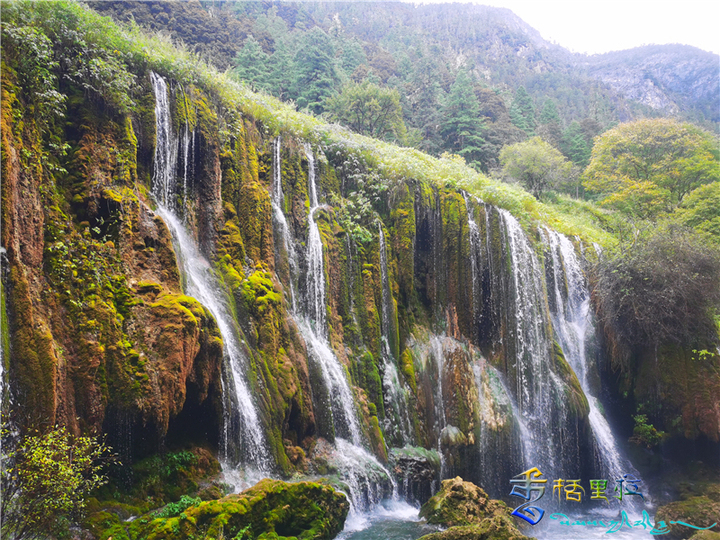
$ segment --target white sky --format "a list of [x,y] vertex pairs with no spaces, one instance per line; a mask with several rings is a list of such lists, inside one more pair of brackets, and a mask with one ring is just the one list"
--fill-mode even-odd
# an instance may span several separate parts
[[[691,45],[720,55],[720,0],[472,0],[473,3],[508,8],[536,30],[545,38],[575,52],[591,54],[627,49],[643,45],[677,43]],[[448,1],[444,0],[413,0],[417,3]],[[456,0],[463,3],[471,0]]]

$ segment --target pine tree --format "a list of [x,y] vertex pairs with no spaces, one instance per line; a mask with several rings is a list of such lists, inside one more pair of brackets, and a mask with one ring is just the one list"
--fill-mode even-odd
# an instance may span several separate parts
[[512,104],[510,108],[510,117],[513,124],[524,131],[529,136],[533,136],[537,124],[535,118],[535,110],[533,101],[524,86],[520,86],[517,90]]
[[560,149],[567,158],[575,164],[583,169],[588,165],[592,149],[588,147],[586,140],[585,135],[581,126],[577,121],[573,121],[568,128],[563,134],[561,141]]
[[442,121],[440,125],[440,132],[444,140],[444,148],[464,157],[469,164],[479,167],[479,162],[483,146],[485,142],[482,135],[483,131],[483,121],[480,117],[480,106],[474,91],[472,82],[467,72],[463,70],[458,73],[442,108]]
[[250,34],[245,41],[244,45],[238,52],[234,60],[235,66],[235,72],[240,79],[244,81],[256,90],[269,90],[270,56],[264,52],[258,41]]
[[539,125],[536,132],[541,138],[556,148],[560,149],[562,136],[562,132],[561,121],[555,101],[552,99],[546,99],[539,117]]
[[306,108],[316,114],[324,112],[324,101],[334,93],[339,80],[335,65],[334,54],[334,49],[331,38],[323,31],[318,26],[305,33],[298,44],[298,50],[294,58],[295,72],[296,76],[293,87],[299,109]]
[[407,105],[404,109],[407,114],[406,121],[409,127],[414,128],[419,134],[418,148],[432,154],[440,153],[443,143],[439,133],[440,115],[440,102],[443,96],[443,92],[440,82],[440,76],[435,62],[428,57],[423,57],[417,64],[412,76],[403,93],[406,97]]

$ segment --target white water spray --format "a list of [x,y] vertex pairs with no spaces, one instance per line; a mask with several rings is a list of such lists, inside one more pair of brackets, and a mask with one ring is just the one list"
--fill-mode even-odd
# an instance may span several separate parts
[[210,263],[200,254],[195,241],[187,232],[175,208],[177,141],[171,130],[169,103],[167,85],[162,77],[151,72],[151,77],[156,100],[156,123],[157,135],[152,192],[158,204],[158,213],[171,231],[178,260],[185,279],[186,294],[198,300],[213,316],[223,337],[225,367],[223,375],[223,393],[225,397],[225,432],[224,443],[226,460],[234,452],[241,456],[239,462],[227,463],[231,468],[241,464],[267,472],[272,464],[260,419],[251,392],[246,373],[250,371],[249,362],[245,355],[239,334],[227,302],[226,293],[214,275]]

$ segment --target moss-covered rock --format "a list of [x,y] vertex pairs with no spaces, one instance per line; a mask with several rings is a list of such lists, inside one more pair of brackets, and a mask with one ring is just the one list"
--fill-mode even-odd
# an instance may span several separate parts
[[469,482],[465,482],[459,477],[442,481],[442,489],[421,507],[420,516],[427,519],[429,523],[451,527],[446,531],[422,537],[426,540],[472,539],[491,540],[524,540],[528,539],[513,524],[509,508],[504,502],[491,499],[481,488]]
[[720,540],[720,532],[714,532],[709,530],[707,531],[699,531],[689,538],[691,540]]
[[299,539],[331,539],[342,529],[350,506],[344,495],[325,484],[309,482],[290,484],[274,480],[266,479],[238,495],[230,495],[218,500],[201,502],[186,509],[177,516],[153,519],[149,516],[138,520],[138,524],[130,527],[130,535],[133,540],[173,540],[208,539],[243,537],[242,531],[248,533],[250,538]]
[[659,508],[655,517],[656,522],[665,521],[671,530],[670,537],[678,539],[690,538],[696,531],[690,528],[673,522],[680,521],[698,527],[707,527],[716,524],[710,531],[714,533],[720,533],[720,500],[714,500],[706,495],[691,497],[685,500],[670,503]]
[[503,520],[496,516],[495,517],[487,519],[480,525],[469,525],[452,527],[444,531],[423,536],[420,540],[528,540],[528,538],[516,531],[508,530]]

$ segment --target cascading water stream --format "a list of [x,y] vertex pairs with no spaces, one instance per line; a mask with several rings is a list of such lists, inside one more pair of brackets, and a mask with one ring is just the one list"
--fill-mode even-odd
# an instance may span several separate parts
[[481,250],[481,240],[479,228],[474,218],[470,202],[470,196],[467,192],[463,191],[468,219],[470,250],[470,254],[472,289],[472,304],[473,320],[474,326],[477,326],[480,312],[480,296],[479,292],[480,288],[480,277],[479,273]]
[[[297,303],[295,289],[295,284],[298,274],[298,265],[294,242],[283,210],[284,202],[284,196],[282,186],[281,137],[278,136],[273,143],[273,183],[271,191],[271,199],[275,229],[275,234],[282,239],[282,247],[285,251],[286,260],[288,261],[288,283],[290,291],[291,307],[293,312],[297,312]],[[276,245],[276,249],[281,246]],[[279,261],[283,257],[278,257]]]
[[[152,193],[158,205],[157,212],[171,231],[177,256],[185,281],[185,292],[200,302],[213,316],[223,337],[224,347],[223,393],[225,400],[224,453],[228,465],[232,468],[240,464],[265,472],[270,470],[272,463],[261,422],[247,381],[248,361],[243,350],[242,342],[235,324],[222,287],[214,275],[210,264],[199,252],[195,241],[185,229],[175,209],[174,199],[177,181],[176,173],[177,141],[172,133],[167,85],[162,77],[151,72],[151,77],[156,100],[156,118],[157,140],[152,187]],[[231,454],[237,456],[232,460]]]
[[565,400],[565,386],[558,376],[550,369],[550,360],[553,349],[546,313],[545,295],[540,264],[519,223],[508,211],[500,209],[499,213],[504,235],[504,242],[510,258],[512,275],[510,285],[512,316],[515,320],[511,325],[515,362],[513,366],[516,402],[521,416],[530,436],[526,446],[530,462],[541,465],[550,473],[564,474],[578,466],[579,458],[576,448],[569,448],[557,425],[570,425],[569,414]]
[[[412,426],[408,410],[408,393],[401,381],[396,364],[397,360],[394,356],[390,344],[390,335],[393,330],[393,304],[388,271],[385,235],[381,223],[378,223],[382,290],[381,299],[381,343],[383,363],[383,387],[385,399],[386,415],[385,436],[400,442],[404,445],[411,443]],[[393,418],[388,417],[391,412]]]
[[327,341],[324,261],[322,239],[314,215],[319,206],[315,178],[314,155],[310,146],[306,145],[305,149],[309,168],[308,175],[310,202],[310,209],[308,215],[308,238],[306,248],[306,261],[307,267],[304,309],[305,317],[300,323],[300,327],[312,357],[320,366],[323,379],[328,392],[335,431],[340,437],[347,438],[355,445],[361,446],[363,439],[356,413],[353,395],[347,380],[345,369],[332,351]]
[[443,392],[444,369],[445,359],[443,348],[442,339],[437,336],[432,336],[430,340],[430,347],[431,355],[437,367],[438,375],[437,385],[435,389],[435,394],[434,398],[435,404],[435,430],[438,435],[437,448],[440,459],[440,478],[446,478],[446,463],[442,449],[442,442],[443,434],[449,435],[444,403]]
[[[6,249],[0,245],[0,414],[4,412],[5,380],[5,331],[7,323],[7,319],[5,309],[5,290],[4,279],[6,263]],[[0,455],[2,455],[1,448],[0,449]],[[0,446],[2,439],[0,438]]]
[[589,380],[592,367],[588,358],[589,340],[594,337],[595,330],[590,309],[590,296],[580,261],[570,240],[563,235],[543,227],[541,230],[551,255],[552,263],[553,290],[548,292],[554,296],[551,312],[554,328],[566,358],[577,375],[590,407],[589,419],[606,474],[612,478],[620,478],[624,473],[635,472],[631,465],[623,458],[607,421],[600,411],[599,401],[593,393]]

